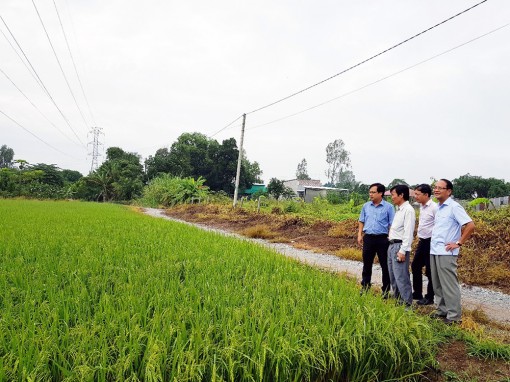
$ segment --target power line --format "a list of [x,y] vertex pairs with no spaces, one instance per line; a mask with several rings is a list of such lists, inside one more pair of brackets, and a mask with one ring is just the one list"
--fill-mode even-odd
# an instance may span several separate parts
[[[68,126],[71,130],[82,146],[86,147],[74,130],[70,123],[68,119],[63,113],[59,106],[58,106],[35,69],[17,40],[1,15],[0,18],[4,24],[19,49],[22,53],[25,59],[29,65],[31,69],[29,72],[33,73],[37,78],[37,82],[46,94],[50,99]],[[12,46],[15,51],[14,47],[13,47],[11,43],[11,48]],[[17,56],[22,58],[19,55]]]
[[73,140],[66,135],[63,131],[50,120],[48,118],[29,98],[15,83],[0,67],[0,71],[11,83],[27,100],[50,124],[58,130],[61,134],[72,142],[76,144]]
[[61,153],[74,159],[78,159],[60,150],[44,140],[25,127],[9,116],[1,110],[0,109],[0,113],[27,132],[28,133],[49,147],[56,151]]
[[354,90],[348,92],[336,97],[310,107],[297,112],[271,121],[266,123],[261,124],[247,128],[249,130],[269,125],[303,113],[325,105],[336,100],[340,99],[383,81],[390,78],[409,70],[453,51],[468,44],[484,37],[502,29],[509,26],[510,22],[506,24],[481,35],[463,43],[440,53],[426,59],[410,66],[374,81]]
[[84,98],[85,99],[92,122],[96,125],[94,117],[87,97],[85,93],[84,88],[77,69],[74,58],[72,54],[68,40],[65,31],[59,12],[56,4],[55,0],[53,0],[53,1],[55,8],[59,21],[61,28],[66,44],[77,78]]
[[88,128],[88,124],[80,107],[77,102],[76,98],[73,91],[72,90],[68,80],[54,47],[50,37],[45,26],[34,0],[32,0],[35,9],[42,26],[50,45],[56,59],[61,72],[63,76],[68,88],[71,95],[73,99],[82,118],[86,128]]
[[[35,81],[40,85],[38,86],[42,86],[39,81],[38,79],[25,61],[21,56],[14,46],[13,46],[11,42],[2,30],[0,30],[5,39],[11,47],[18,57],[22,62],[27,70],[31,75]],[[5,25],[5,22],[1,16],[0,17],[4,23]]]
[[222,131],[226,129],[232,125],[244,116],[242,115],[236,118],[236,119],[213,134],[208,137],[211,138],[218,134]]
[[284,101],[290,98],[302,93],[328,81],[349,71],[369,61],[402,45],[433,29],[457,17],[486,2],[488,0],[484,0],[438,23],[390,47],[350,67],[325,79],[305,88],[273,102],[261,107],[251,111],[245,114],[252,114]]

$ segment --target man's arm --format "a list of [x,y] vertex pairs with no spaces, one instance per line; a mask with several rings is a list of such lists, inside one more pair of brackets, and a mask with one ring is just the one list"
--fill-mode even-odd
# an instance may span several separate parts
[[475,229],[475,225],[473,221],[471,221],[464,226],[462,230],[462,234],[460,239],[459,241],[461,245],[471,237]]
[[[469,222],[463,226],[462,231],[461,238],[455,243],[448,243],[445,248],[449,251],[454,250],[452,249],[458,248],[466,242],[472,235],[475,229],[475,225],[473,221]],[[456,243],[460,243],[460,245],[458,244]]]
[[358,236],[357,240],[359,245],[362,245],[363,241],[363,231],[364,223],[359,221],[358,228]]

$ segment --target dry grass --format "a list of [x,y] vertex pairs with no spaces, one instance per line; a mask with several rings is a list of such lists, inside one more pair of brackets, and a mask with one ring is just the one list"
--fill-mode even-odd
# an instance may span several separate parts
[[344,259],[359,261],[362,261],[362,252],[360,249],[354,248],[342,248],[335,252],[335,255]]
[[474,214],[473,218],[476,228],[472,239],[468,241],[462,250],[459,259],[459,276],[464,283],[486,286],[494,286],[502,288],[506,292],[510,292],[510,208],[502,208],[500,210]]
[[269,239],[273,239],[276,235],[276,234],[270,231],[269,227],[268,227],[264,225],[257,225],[255,226],[246,228],[240,232],[242,235],[251,238]]
[[355,239],[357,236],[358,222],[354,220],[345,220],[338,223],[333,226],[329,230],[327,234],[330,237],[334,237],[350,239]]

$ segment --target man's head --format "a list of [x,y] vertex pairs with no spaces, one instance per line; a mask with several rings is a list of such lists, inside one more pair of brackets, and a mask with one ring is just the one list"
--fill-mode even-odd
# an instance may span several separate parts
[[434,187],[434,195],[439,202],[442,203],[446,200],[451,196],[453,190],[453,186],[451,182],[449,180],[445,179],[439,179],[441,180],[437,181]]
[[381,202],[382,201],[385,190],[385,186],[380,183],[375,183],[369,186],[369,197],[371,201],[377,204]]
[[423,205],[427,203],[432,195],[432,191],[431,187],[427,184],[419,184],[414,190],[414,197],[417,202]]
[[406,185],[395,185],[390,190],[393,203],[398,206],[409,200],[409,187]]

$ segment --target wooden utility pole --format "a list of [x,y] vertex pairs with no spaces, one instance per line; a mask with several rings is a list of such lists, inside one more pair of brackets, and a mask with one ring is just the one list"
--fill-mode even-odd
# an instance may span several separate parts
[[242,157],[243,149],[244,134],[245,128],[246,114],[243,114],[243,118],[241,134],[238,159],[235,186],[233,205],[233,209],[234,208],[236,207],[239,189],[240,172],[241,168]]

